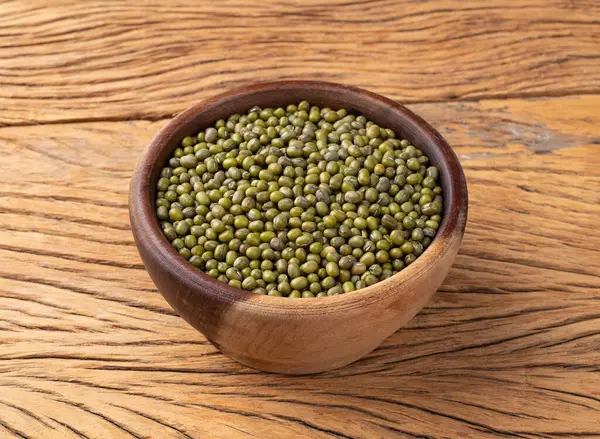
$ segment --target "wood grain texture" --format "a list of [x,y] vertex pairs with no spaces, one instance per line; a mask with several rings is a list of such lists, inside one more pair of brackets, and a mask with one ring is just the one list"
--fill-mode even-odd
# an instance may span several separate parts
[[497,0],[492,3],[484,0],[450,1],[346,0],[264,1],[259,4],[237,0],[224,0],[217,2],[111,1],[79,2],[55,0],[48,2],[10,1],[0,3],[0,124],[19,125],[51,122],[164,118],[218,92],[260,80],[291,79],[323,79],[363,87],[404,102],[482,99],[486,97],[513,97],[600,93],[600,50],[600,4],[595,0]]
[[430,304],[413,321],[366,358],[340,370],[311,377],[288,377],[258,373],[222,356],[203,337],[175,315],[155,289],[137,255],[127,218],[127,193],[130,174],[140,152],[165,121],[104,122],[0,128],[0,334],[0,437],[41,438],[210,438],[253,437],[554,438],[600,437],[600,235],[600,95],[541,99],[521,99],[413,105],[412,109],[436,126],[457,151],[467,174],[470,193],[469,222],[461,250],[448,278]]

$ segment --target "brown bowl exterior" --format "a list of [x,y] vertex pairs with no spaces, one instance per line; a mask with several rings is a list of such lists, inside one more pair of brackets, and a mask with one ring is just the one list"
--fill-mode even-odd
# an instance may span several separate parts
[[[136,244],[145,266],[158,289],[175,311],[225,354],[242,363],[261,370],[289,374],[306,374],[331,370],[349,364],[375,349],[383,340],[409,321],[426,304],[445,278],[460,246],[467,220],[467,190],[465,178],[457,157],[442,136],[422,119],[394,101],[358,88],[318,81],[283,81],[255,85],[229,92],[193,106],[170,121],[154,138],[140,160],[132,177],[130,191],[130,220]],[[321,107],[342,108],[361,114],[381,126],[391,128],[424,151],[439,169],[445,196],[444,217],[437,235],[429,247],[414,263],[390,278],[354,293],[330,297],[292,300],[285,298],[258,295],[233,288],[202,273],[177,254],[162,233],[154,211],[155,184],[162,168],[183,137],[194,134],[233,113],[243,113],[253,106],[270,107],[284,106],[304,99]]]

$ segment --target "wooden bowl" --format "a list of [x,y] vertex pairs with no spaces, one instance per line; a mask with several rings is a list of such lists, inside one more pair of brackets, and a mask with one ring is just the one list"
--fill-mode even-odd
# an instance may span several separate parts
[[[412,319],[439,287],[447,274],[461,243],[467,218],[467,191],[465,178],[457,157],[442,136],[422,119],[398,103],[370,92],[353,87],[317,81],[284,81],[258,84],[231,91],[191,107],[170,121],[153,139],[137,165],[131,181],[129,204],[131,224],[137,247],[144,263],[157,288],[180,316],[202,333],[223,353],[248,366],[267,371],[290,374],[306,374],[331,370],[349,364],[375,349],[382,341]],[[304,299],[292,299],[259,295],[231,287],[206,275],[191,265],[175,251],[162,233],[154,210],[155,186],[162,168],[183,137],[194,134],[233,113],[243,113],[253,106],[276,107],[298,102],[304,99],[320,107],[345,108],[351,112],[362,114],[379,125],[390,128],[423,150],[439,169],[445,197],[443,218],[439,231],[427,250],[412,264],[394,276],[360,291],[331,297]]]

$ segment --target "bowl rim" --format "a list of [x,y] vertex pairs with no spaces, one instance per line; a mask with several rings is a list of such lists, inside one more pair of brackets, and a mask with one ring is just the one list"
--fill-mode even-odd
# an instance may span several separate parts
[[[192,294],[210,294],[214,300],[227,303],[244,302],[249,305],[260,307],[261,312],[277,312],[293,309],[311,313],[322,313],[324,309],[354,307],[364,302],[377,302],[395,293],[385,286],[412,280],[417,280],[447,252],[451,250],[453,242],[457,239],[462,240],[467,221],[468,195],[465,176],[456,154],[439,132],[423,119],[401,104],[378,94],[356,87],[323,81],[307,80],[286,80],[280,81],[261,82],[230,90],[195,104],[180,113],[159,130],[141,156],[133,172],[130,184],[129,201],[130,222],[138,250],[141,244],[152,250],[163,261],[163,268],[185,283]],[[391,277],[356,292],[324,297],[316,297],[309,300],[291,300],[286,297],[261,295],[233,287],[209,276],[193,266],[177,253],[162,233],[150,196],[156,183],[149,178],[156,164],[154,158],[167,147],[174,135],[180,136],[178,129],[201,112],[260,92],[276,90],[284,91],[286,87],[320,89],[329,93],[349,93],[391,109],[402,116],[403,120],[399,125],[410,122],[415,129],[438,149],[445,167],[448,171],[451,188],[444,187],[445,201],[449,203],[438,232],[427,249],[411,264]],[[143,233],[143,244],[137,236]],[[381,290],[389,292],[382,295]]]

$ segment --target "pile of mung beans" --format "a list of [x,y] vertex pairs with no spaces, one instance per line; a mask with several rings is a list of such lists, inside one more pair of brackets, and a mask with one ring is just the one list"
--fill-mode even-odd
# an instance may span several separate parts
[[395,132],[341,109],[320,108],[303,101],[283,108],[251,108],[246,115],[233,114],[193,137],[184,137],[164,168],[157,183],[156,213],[164,234],[181,256],[203,272],[234,287],[265,295],[298,298],[331,296],[356,291],[388,278],[416,260],[431,243],[440,225],[443,202],[438,170],[418,148],[406,140],[398,139]]

